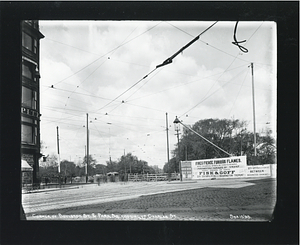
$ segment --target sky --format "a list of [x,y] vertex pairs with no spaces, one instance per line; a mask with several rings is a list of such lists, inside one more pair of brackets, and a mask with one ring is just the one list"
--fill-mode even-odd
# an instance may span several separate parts
[[[177,142],[173,121],[177,116],[185,125],[192,125],[200,120],[211,118],[218,119],[237,119],[247,122],[247,130],[253,132],[253,100],[252,80],[254,84],[255,112],[256,132],[261,133],[267,129],[271,129],[276,139],[277,70],[276,35],[276,24],[272,22],[239,22],[235,31],[236,22],[180,21],[40,21],[40,31],[45,36],[40,42],[40,98],[42,151],[44,155],[57,154],[57,126],[59,134],[60,160],[70,160],[76,163],[81,162],[86,152],[87,138],[87,125],[89,130],[89,154],[100,164],[105,164],[110,159],[117,160],[124,154],[131,153],[151,166],[158,165],[161,169],[167,161],[167,141],[166,124],[168,127],[170,158]],[[174,57],[172,63],[156,68],[200,34],[200,38]],[[240,43],[241,48],[233,44],[235,36]],[[251,73],[250,63],[253,63],[253,77]]]

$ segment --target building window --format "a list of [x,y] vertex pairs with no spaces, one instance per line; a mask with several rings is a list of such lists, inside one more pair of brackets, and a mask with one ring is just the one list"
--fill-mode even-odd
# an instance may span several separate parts
[[30,67],[27,65],[23,64],[22,67],[22,75],[30,79],[34,79],[33,78],[32,68],[31,70]]
[[33,41],[34,46],[33,44],[33,51],[36,55],[37,51],[37,41],[35,38]]
[[22,106],[31,108],[32,109],[36,110],[37,108],[37,92],[30,89],[26,87],[22,86]]
[[33,80],[35,83],[37,80],[35,69],[35,66],[32,64],[26,62],[22,64],[22,75],[27,78]]
[[37,129],[34,125],[30,125],[22,124],[21,127],[21,141],[24,143],[32,144],[36,144],[37,140]]
[[23,122],[33,123],[33,119],[27,117],[21,116],[22,123]]
[[23,47],[24,47],[29,50],[35,53],[37,53],[37,40],[32,37],[26,33],[24,31],[22,34],[22,43]]

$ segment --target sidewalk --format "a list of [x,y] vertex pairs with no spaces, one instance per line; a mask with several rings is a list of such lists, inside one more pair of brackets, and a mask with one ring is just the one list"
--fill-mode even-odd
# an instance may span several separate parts
[[[49,187],[40,189],[26,190],[24,187],[22,190],[22,194],[39,193],[44,192],[55,191],[64,190],[75,189],[91,187],[100,186],[104,186],[108,187],[118,185],[116,184],[124,185],[130,183],[135,183],[133,182],[125,182],[127,183],[121,182],[110,182],[106,183],[101,183],[99,186],[98,183],[85,183],[67,184],[62,184],[60,188],[58,187]],[[58,186],[58,183],[57,185],[54,186]],[[147,183],[149,182],[144,182]]]
[[36,189],[30,190],[22,189],[22,194],[39,193],[44,192],[57,191],[61,190],[76,189],[80,188],[80,185],[72,186],[69,185],[65,186],[67,185],[63,185],[59,188],[60,187],[52,187],[40,189]]

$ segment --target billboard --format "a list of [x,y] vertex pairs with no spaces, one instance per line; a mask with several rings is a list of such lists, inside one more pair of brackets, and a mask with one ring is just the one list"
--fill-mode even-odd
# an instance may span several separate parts
[[207,159],[188,161],[181,161],[181,167],[182,175],[183,179],[208,179],[217,178],[219,179],[226,178],[265,177],[271,176],[270,165],[259,165],[247,166],[247,161],[246,156],[235,156],[233,157],[223,158]]
[[267,165],[258,165],[248,166],[247,169],[247,177],[262,177],[267,176],[265,177],[271,176],[271,168],[269,164]]

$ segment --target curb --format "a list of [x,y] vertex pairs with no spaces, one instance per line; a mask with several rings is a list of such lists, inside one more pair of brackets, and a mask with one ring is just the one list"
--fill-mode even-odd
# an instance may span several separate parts
[[179,182],[167,182],[167,184],[185,184],[196,183],[199,181],[183,181]]
[[80,187],[78,186],[74,187],[70,187],[60,188],[55,188],[43,189],[35,190],[24,192],[22,190],[22,194],[27,194],[36,193],[49,192],[53,191],[66,190],[73,189],[77,189]]

